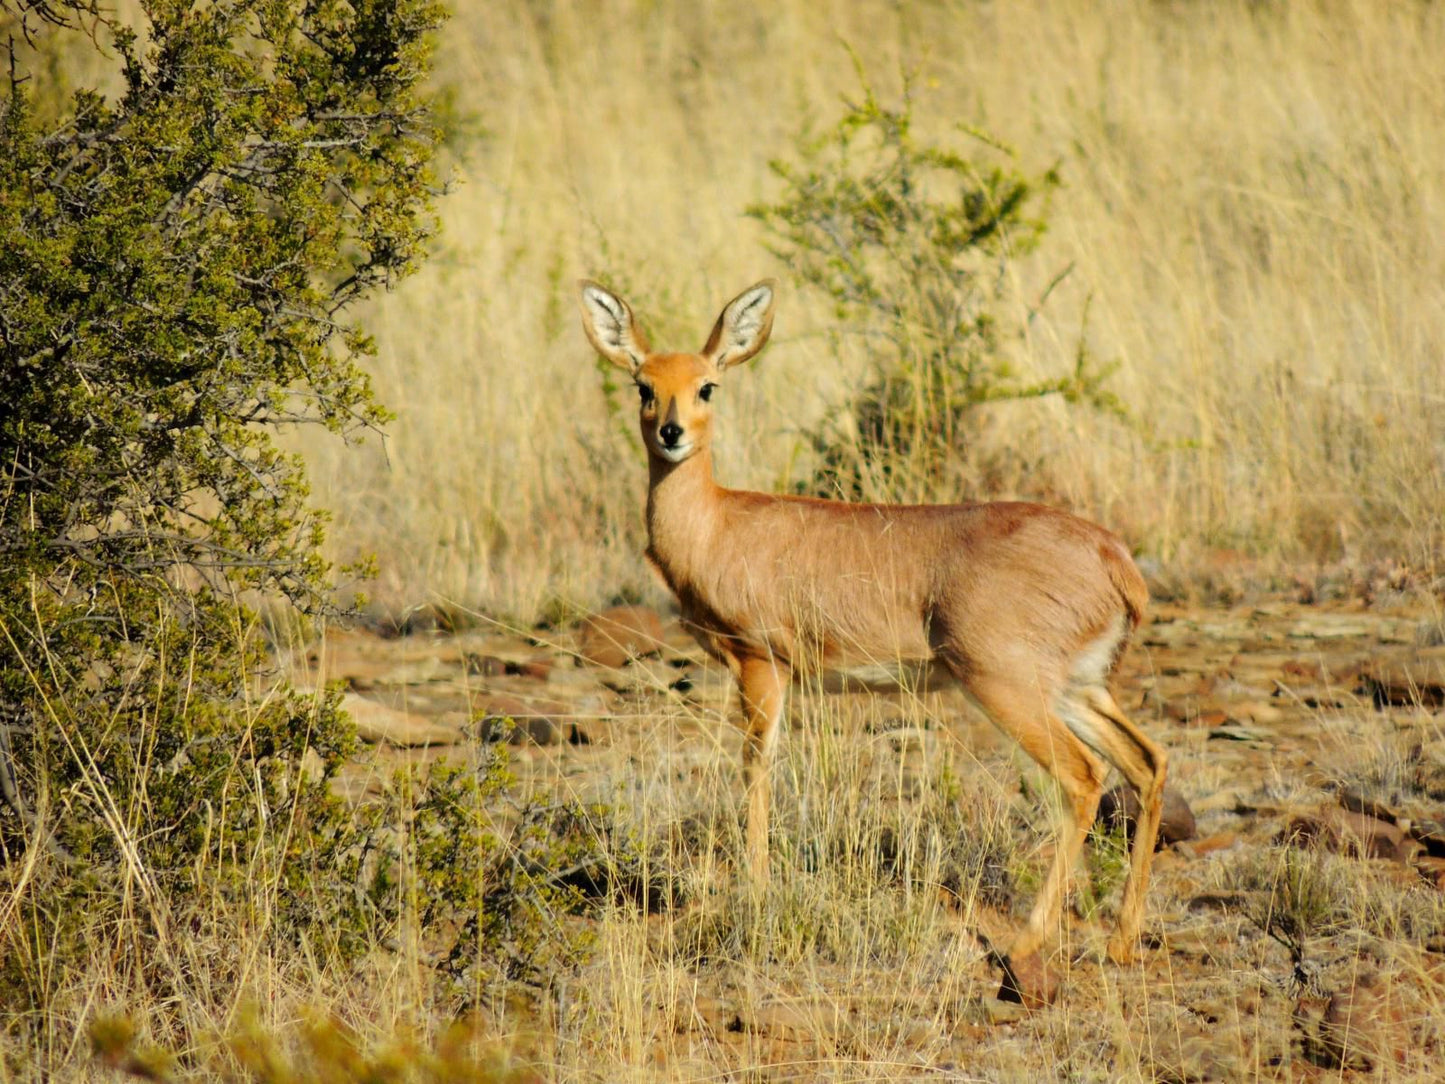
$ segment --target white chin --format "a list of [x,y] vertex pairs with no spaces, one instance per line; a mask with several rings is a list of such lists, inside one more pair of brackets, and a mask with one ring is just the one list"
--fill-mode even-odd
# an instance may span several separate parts
[[657,454],[670,462],[679,463],[689,456],[694,448],[692,442],[683,444],[672,447],[656,446]]

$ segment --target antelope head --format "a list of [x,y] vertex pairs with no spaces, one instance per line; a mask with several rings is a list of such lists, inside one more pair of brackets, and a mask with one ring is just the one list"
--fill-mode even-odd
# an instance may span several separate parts
[[744,291],[723,309],[701,353],[652,353],[628,303],[596,283],[584,280],[579,284],[584,332],[600,355],[629,374],[638,389],[640,429],[650,456],[676,465],[708,446],[711,437],[712,395],[725,370],[753,358],[766,345],[772,326],[775,295],[773,280],[767,278]]

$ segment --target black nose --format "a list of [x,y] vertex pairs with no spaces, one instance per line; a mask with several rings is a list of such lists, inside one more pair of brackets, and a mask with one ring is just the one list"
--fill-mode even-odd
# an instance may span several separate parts
[[676,446],[683,434],[683,430],[681,426],[673,422],[667,422],[660,429],[659,433],[664,445],[670,448]]

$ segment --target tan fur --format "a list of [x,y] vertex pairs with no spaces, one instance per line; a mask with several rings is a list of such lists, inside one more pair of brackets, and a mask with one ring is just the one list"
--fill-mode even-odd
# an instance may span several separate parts
[[1109,952],[1120,963],[1131,958],[1138,939],[1166,772],[1166,754],[1123,715],[1104,684],[1147,605],[1147,588],[1122,542],[1103,528],[1057,509],[1019,502],[923,506],[860,504],[729,490],[714,482],[710,449],[712,409],[702,389],[762,349],[772,325],[773,283],[765,280],[726,306],[701,354],[651,354],[627,304],[592,282],[581,283],[584,329],[595,348],[645,388],[639,421],[649,455],[648,555],[679,600],[684,619],[708,652],[728,665],[738,680],[745,722],[744,779],[748,795],[747,840],[751,873],[766,881],[769,766],[790,673],[855,663],[931,660],[947,666],[995,722],[1056,778],[1065,796],[1065,821],[1052,868],[1013,954],[1032,952],[1056,928],[1070,877],[1102,793],[1108,763],[1118,768],[1143,799],[1119,921]]

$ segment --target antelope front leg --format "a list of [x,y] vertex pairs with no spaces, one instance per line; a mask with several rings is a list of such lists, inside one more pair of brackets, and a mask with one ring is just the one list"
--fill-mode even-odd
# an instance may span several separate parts
[[770,793],[770,767],[778,737],[778,725],[781,717],[788,674],[782,665],[770,658],[749,658],[741,661],[738,678],[745,729],[743,752],[743,776],[747,805],[746,838],[748,864],[754,885],[765,886],[769,878],[768,850]]

